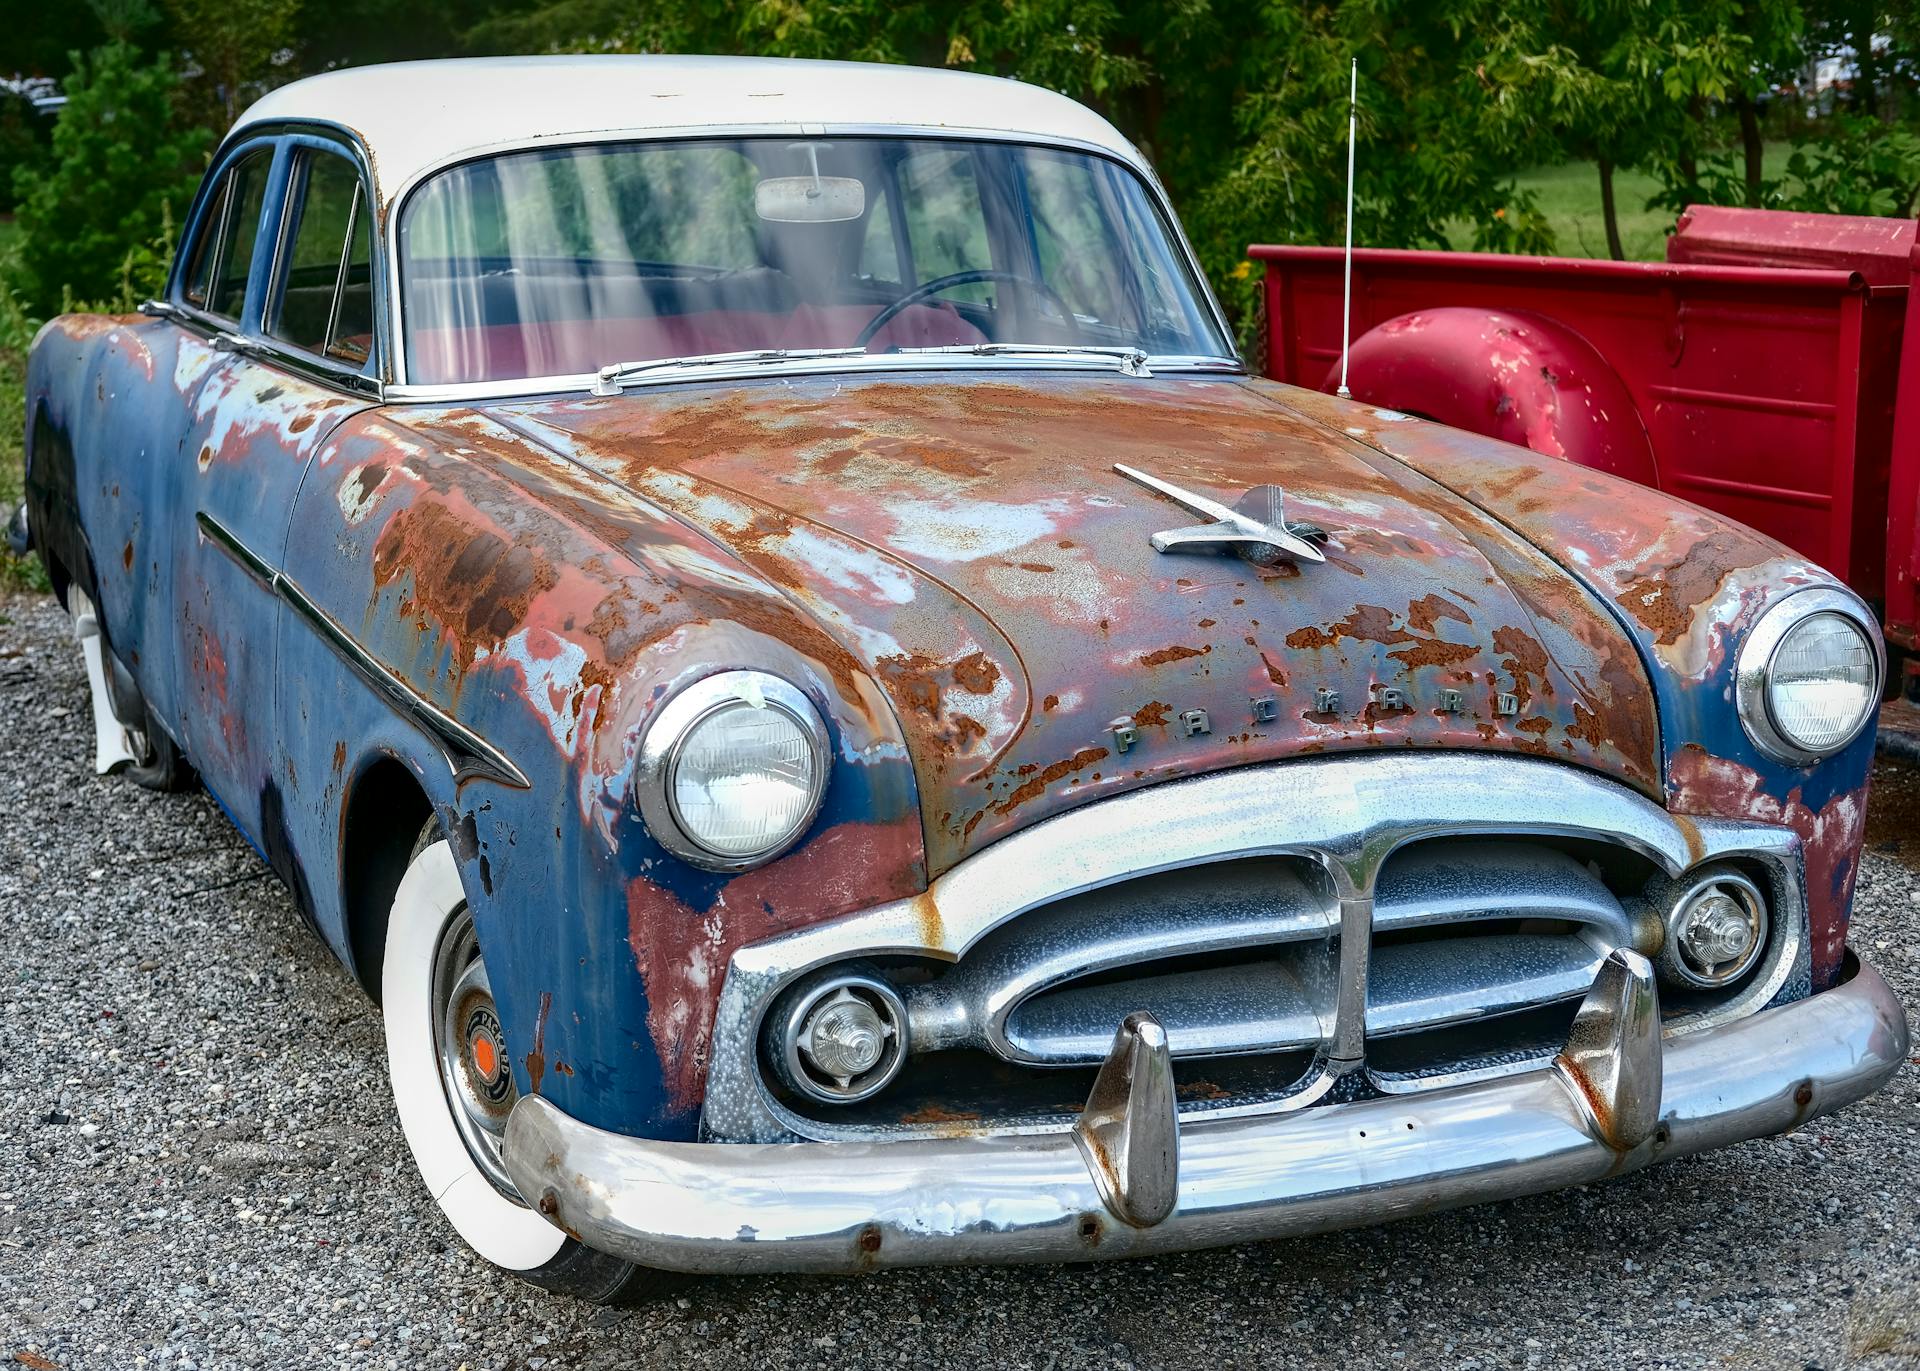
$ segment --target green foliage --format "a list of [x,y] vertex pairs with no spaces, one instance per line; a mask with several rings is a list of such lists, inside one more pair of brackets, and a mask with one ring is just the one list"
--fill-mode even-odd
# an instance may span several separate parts
[[11,212],[16,204],[11,177],[15,168],[37,162],[43,155],[48,142],[49,124],[34,109],[30,100],[24,96],[0,90],[0,214]]
[[[22,497],[24,476],[25,370],[27,349],[39,323],[5,282],[6,269],[18,252],[10,241],[0,245],[0,522],[10,517]],[[50,589],[44,569],[36,557],[16,558],[0,545],[0,593],[24,589],[44,591]]]
[[250,101],[252,91],[264,84],[272,84],[277,58],[288,50],[296,32],[300,0],[165,0],[178,40],[203,73],[194,94],[202,108],[231,122]]
[[1780,208],[1830,213],[1898,217],[1912,216],[1920,183],[1920,137],[1907,128],[1887,127],[1873,117],[1841,115],[1817,133],[1805,133],[1796,140],[1786,169],[1798,188],[1777,198]]
[[107,298],[128,287],[150,290],[158,284],[167,248],[157,253],[141,249],[177,223],[198,184],[210,138],[203,128],[179,128],[174,112],[175,77],[166,59],[145,63],[130,45],[114,42],[88,58],[79,57],[65,88],[70,101],[54,126],[50,154],[44,163],[17,168],[14,177],[21,241],[13,281],[30,308],[50,311],[65,297]]

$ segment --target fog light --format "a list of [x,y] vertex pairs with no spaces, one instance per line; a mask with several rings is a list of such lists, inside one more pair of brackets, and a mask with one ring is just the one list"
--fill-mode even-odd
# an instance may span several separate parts
[[1765,944],[1768,926],[1767,903],[1759,888],[1748,877],[1728,868],[1703,873],[1680,888],[1667,917],[1666,938],[1658,964],[1669,980],[1706,988],[1729,985],[1747,973],[1758,959]]
[[905,1008],[893,986],[875,974],[841,971],[817,981],[796,994],[783,1018],[782,1041],[776,1049],[787,1083],[812,1098],[829,1103],[850,1103],[870,1097],[886,1086],[897,1073],[904,1058],[906,1022]]
[[835,1079],[843,1088],[850,1084],[850,1079],[872,1070],[882,1060],[891,1030],[873,1006],[857,998],[849,989],[841,988],[830,1001],[814,1009],[807,1022],[798,1047],[819,1071]]

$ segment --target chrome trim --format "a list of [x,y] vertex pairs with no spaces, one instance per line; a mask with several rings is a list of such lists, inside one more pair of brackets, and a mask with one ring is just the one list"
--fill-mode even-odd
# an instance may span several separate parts
[[[935,363],[925,356],[902,353],[870,353],[859,357],[811,358],[793,355],[772,366],[764,362],[685,366],[670,362],[657,374],[625,381],[622,390],[708,381],[869,372],[986,371],[1039,371],[1094,372],[1118,375],[1108,359],[1056,357],[948,356]],[[484,382],[434,385],[395,384],[386,386],[381,394],[387,403],[449,404],[485,400],[522,399],[592,390],[598,383],[597,372]],[[1239,362],[1222,358],[1155,357],[1148,359],[1156,373],[1246,376]]]
[[[543,1097],[524,1097],[509,1119],[505,1159],[517,1186],[557,1225],[587,1245],[651,1267],[699,1272],[857,1273],[885,1266],[1090,1260],[1181,1250],[1318,1232],[1599,1181],[1650,1164],[1797,1127],[1871,1094],[1901,1067],[1910,1045],[1905,1011],[1883,978],[1863,963],[1839,987],[1692,1036],[1660,1041],[1653,981],[1623,953],[1583,1006],[1567,1045],[1549,1068],[1424,1094],[1328,1105],[1305,1112],[1179,1124],[1170,1160],[1175,1200],[1163,1220],[1102,1185],[1074,1127],[1036,1136],[976,1133],[908,1141],[735,1144],[663,1142],[612,1134],[571,1119]],[[1122,1176],[1154,1175],[1137,1148],[1122,1149]],[[1109,1100],[1096,1096],[1106,1120],[1143,1092],[1138,1085]],[[1137,1112],[1143,1142],[1152,1142],[1150,1097]]]
[[424,697],[372,655],[288,577],[265,560],[205,510],[195,511],[200,534],[284,603],[319,636],[326,645],[416,727],[433,739],[456,781],[487,779],[521,789],[531,788],[529,779],[506,755]]
[[[1874,720],[1886,670],[1885,648],[1876,619],[1855,595],[1829,586],[1794,591],[1768,607],[1745,636],[1736,661],[1736,709],[1749,738],[1760,751],[1775,760],[1798,766],[1810,765],[1845,749]],[[1773,720],[1768,688],[1773,658],[1788,631],[1804,620],[1824,612],[1836,614],[1850,621],[1861,634],[1875,658],[1876,668],[1869,707],[1844,740],[1822,752],[1810,752],[1786,737]]]
[[[765,1087],[757,1056],[761,1021],[781,991],[814,967],[862,955],[905,954],[957,962],[994,928],[1041,905],[1159,872],[1244,857],[1295,856],[1313,861],[1330,882],[1340,918],[1335,1032],[1317,1079],[1288,1100],[1299,1108],[1319,1097],[1336,1077],[1364,1069],[1365,1011],[1376,878],[1389,855],[1417,839],[1454,836],[1554,836],[1593,839],[1637,852],[1670,878],[1716,857],[1739,856],[1764,865],[1770,873],[1779,932],[1761,969],[1731,1000],[1667,1025],[1669,1037],[1697,1031],[1765,1005],[1806,959],[1805,904],[1798,835],[1781,826],[1707,818],[1677,819],[1647,797],[1593,773],[1549,761],[1480,753],[1437,751],[1311,758],[1229,770],[1136,790],[1054,816],[997,842],[933,880],[927,892],[741,948],[733,955],[717,1007],[702,1125],[704,1136],[743,1142],[776,1142],[798,1137],[855,1136],[788,1111]],[[1182,1116],[1234,1112],[1202,1105]]]
[[[517,151],[539,151],[595,144],[778,137],[802,131],[809,137],[874,137],[1007,143],[1078,151],[1117,163],[1138,176],[1185,265],[1203,310],[1210,315],[1219,337],[1233,348],[1237,336],[1153,167],[1132,148],[1133,157],[1121,156],[1116,148],[1068,136],[1002,129],[979,129],[954,125],[876,124],[821,124],[800,128],[790,123],[744,124],[592,130],[555,137],[518,138],[466,148],[414,171],[386,196],[383,223],[388,304],[386,333],[391,341],[389,395],[400,402],[508,398],[587,388],[595,378],[590,374],[437,387],[412,387],[408,383],[399,259],[400,223],[408,197],[428,180],[453,166]],[[1245,375],[1245,362],[1237,353],[1205,360],[1205,364]],[[1149,367],[1181,369],[1183,359],[1148,357]]]
[[[712,871],[737,872],[759,867],[796,843],[811,825],[822,803],[832,762],[828,736],[818,708],[802,690],[782,678],[759,670],[729,670],[693,681],[656,710],[648,722],[639,745],[634,784],[634,799],[650,835],[667,851],[692,864]],[[812,789],[804,816],[781,841],[751,856],[734,856],[713,851],[686,830],[671,796],[682,744],[694,728],[722,707],[755,701],[788,715],[809,737],[815,761]]]

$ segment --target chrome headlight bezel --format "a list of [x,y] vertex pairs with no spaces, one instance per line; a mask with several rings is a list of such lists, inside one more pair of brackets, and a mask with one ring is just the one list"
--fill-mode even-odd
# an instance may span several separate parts
[[[1740,647],[1736,665],[1736,694],[1738,713],[1747,734],[1757,748],[1772,759],[1798,766],[1810,765],[1836,755],[1854,742],[1871,719],[1885,682],[1885,650],[1878,627],[1861,600],[1846,591],[1830,588],[1814,588],[1791,593],[1764,611]],[[1821,751],[1811,751],[1788,736],[1775,720],[1770,689],[1774,660],[1788,633],[1803,622],[1822,615],[1839,617],[1860,633],[1872,657],[1875,669],[1867,707],[1843,739]]]
[[[636,767],[635,802],[651,836],[671,854],[705,870],[736,873],[760,866],[789,850],[811,827],[823,800],[832,761],[828,733],[820,713],[806,694],[784,678],[757,670],[735,669],[705,677],[681,689],[654,714],[641,739]],[[677,769],[686,741],[702,723],[724,708],[757,703],[759,707],[777,709],[799,727],[813,749],[814,763],[810,794],[798,820],[780,841],[751,854],[725,854],[705,845],[683,822],[674,798]]]

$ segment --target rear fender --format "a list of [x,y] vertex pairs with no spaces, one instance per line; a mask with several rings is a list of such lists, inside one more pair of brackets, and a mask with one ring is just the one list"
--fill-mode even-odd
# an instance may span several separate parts
[[[1576,332],[1539,314],[1446,306],[1403,314],[1378,325],[1353,343],[1348,364],[1348,386],[1355,399],[1432,419],[1644,484],[1657,485],[1657,465],[1647,429],[1623,381],[1597,350]],[[1335,388],[1337,368],[1323,388]]]

